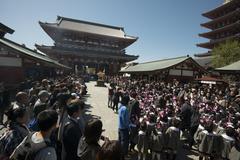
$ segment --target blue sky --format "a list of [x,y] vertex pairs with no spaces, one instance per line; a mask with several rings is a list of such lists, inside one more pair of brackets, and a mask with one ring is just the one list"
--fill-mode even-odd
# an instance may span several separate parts
[[138,41],[126,49],[128,54],[140,55],[138,62],[141,62],[185,55],[206,52],[207,50],[197,47],[196,43],[208,41],[206,39],[200,38],[197,34],[208,31],[200,26],[200,23],[209,21],[208,19],[201,16],[201,14],[218,6],[224,1],[222,0],[37,0],[1,0],[0,11],[0,22],[14,29],[16,31],[11,35],[7,35],[8,38],[21,44],[25,43],[27,47],[34,48],[35,43],[40,44],[51,45],[54,43],[50,38],[41,28],[38,23],[38,21],[49,22],[55,22],[57,15],[77,19],[91,21],[110,25],[121,26],[125,28],[125,32],[130,35],[139,37]]

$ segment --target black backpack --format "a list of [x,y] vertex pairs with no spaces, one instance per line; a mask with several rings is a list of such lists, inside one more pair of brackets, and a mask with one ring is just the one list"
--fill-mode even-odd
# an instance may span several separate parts
[[22,143],[22,144],[25,149],[24,149],[25,151],[15,156],[17,160],[34,160],[34,159],[39,152],[44,149],[48,147],[54,147],[54,146],[50,141],[46,140],[44,140],[44,141],[40,143],[36,143],[32,142],[31,138],[34,133],[30,133],[24,140]]

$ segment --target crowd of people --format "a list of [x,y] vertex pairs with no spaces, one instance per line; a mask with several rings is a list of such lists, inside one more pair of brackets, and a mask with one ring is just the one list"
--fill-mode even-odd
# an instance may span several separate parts
[[[108,107],[117,113],[119,118],[118,127],[119,140],[110,140],[106,137],[102,136],[103,128],[103,123],[98,119],[93,118],[87,121],[84,118],[84,110],[86,106],[82,97],[87,94],[87,88],[83,79],[73,75],[57,79],[44,79],[40,81],[27,81],[20,86],[13,102],[11,99],[10,93],[5,90],[0,92],[0,123],[5,126],[3,135],[0,136],[0,160],[33,160],[122,160],[125,158],[131,158],[131,153],[136,153],[139,160],[145,160],[147,159],[156,160],[164,159],[168,160],[177,159],[182,148],[198,150],[199,155],[199,159],[213,159],[236,160],[240,160],[240,95],[239,86],[236,84],[225,86],[196,84],[192,83],[184,84],[174,80],[170,83],[144,80],[115,77],[108,77],[109,84],[108,89]],[[7,120],[3,119],[5,113]]]
[[[113,77],[108,79],[110,83],[108,96],[108,106],[114,110],[118,110],[119,122],[119,138],[125,157],[134,150],[137,145],[138,159],[144,160],[148,157],[153,160],[156,159],[176,159],[183,147],[190,150],[193,149],[197,150],[199,154],[199,159],[219,159],[240,160],[240,92],[238,84],[231,84],[227,86],[219,85],[212,85],[195,83],[183,84],[175,80],[169,83],[143,80],[137,80],[126,78]],[[120,101],[119,109],[116,107]]]
[[[85,121],[84,116],[85,102],[84,104],[83,96],[87,94],[87,88],[82,78],[73,75],[71,76],[63,77],[56,79],[44,79],[40,81],[27,81],[21,85],[13,100],[12,100],[9,92],[5,89],[0,92],[0,101],[1,115],[0,120],[1,125],[5,126],[1,131],[2,135],[0,135],[0,160],[76,160],[120,160],[121,156],[121,147],[118,141],[112,141],[102,135],[103,129],[103,125],[101,120],[92,118],[92,119]],[[100,145],[99,141],[103,141],[103,145]],[[3,118],[5,113],[7,119]]]

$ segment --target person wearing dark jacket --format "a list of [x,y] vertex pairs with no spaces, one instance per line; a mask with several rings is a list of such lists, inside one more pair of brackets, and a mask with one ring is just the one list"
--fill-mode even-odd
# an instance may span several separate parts
[[139,119],[140,118],[141,110],[139,106],[139,101],[138,101],[136,96],[137,96],[136,92],[134,92],[131,94],[131,98],[132,98],[130,102],[129,103],[129,115],[130,117],[134,117]]
[[82,136],[82,132],[80,126],[78,122],[78,117],[80,116],[81,112],[79,100],[73,100],[67,107],[68,118],[64,125],[63,134],[63,151],[64,149],[66,154],[67,155],[63,156],[63,160],[78,160],[77,151],[78,143],[80,139]]
[[1,89],[3,90],[0,89],[0,125],[4,123],[3,122],[4,112],[7,110],[11,103],[10,100],[10,91],[5,88]]
[[182,121],[182,125],[181,128],[183,131],[190,128],[191,123],[191,119],[192,113],[190,102],[189,104],[188,100],[185,100],[184,104],[182,105],[181,110],[180,116]]
[[3,150],[3,155],[7,157],[9,157],[17,146],[21,143],[24,138],[29,134],[29,130],[27,129],[26,124],[28,119],[28,115],[26,109],[21,107],[15,108],[12,107],[6,112],[8,119],[9,124],[8,129],[8,130],[5,134],[4,139],[2,139],[2,143],[4,147]]
[[194,135],[198,128],[200,119],[200,116],[198,108],[195,106],[192,108],[192,111],[191,121],[190,130],[190,138],[189,147],[191,148],[193,146],[194,142]]
[[120,90],[122,89],[119,88],[115,90],[113,97],[113,104],[112,108],[114,111],[115,109],[117,113],[118,110],[118,107],[120,99],[121,94]]
[[101,135],[103,130],[102,129],[102,124],[101,120],[97,119],[91,119],[86,125],[84,131],[84,136],[80,139],[79,144],[77,148],[77,153],[78,157],[82,160],[96,160],[97,156],[97,154],[100,150],[101,148],[98,142],[102,136]]

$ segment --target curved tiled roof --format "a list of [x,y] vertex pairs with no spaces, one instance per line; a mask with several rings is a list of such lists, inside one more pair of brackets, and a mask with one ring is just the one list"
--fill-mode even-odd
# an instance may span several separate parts
[[126,73],[141,72],[148,72],[160,70],[166,69],[172,67],[181,63],[185,61],[190,59],[191,60],[200,68],[204,70],[201,66],[190,57],[186,56],[182,56],[184,57],[179,57],[175,58],[167,59],[160,60],[148,62],[138,64],[134,66],[131,66],[126,69],[121,71],[122,72]]
[[70,69],[70,67],[63,65],[47,56],[45,56],[41,54],[37,53],[34,51],[21,45],[7,39],[3,38],[1,40],[0,38],[0,43],[8,47],[18,51],[19,52],[24,56],[30,57],[37,60],[44,62],[50,65],[52,65],[63,68],[67,68]]

